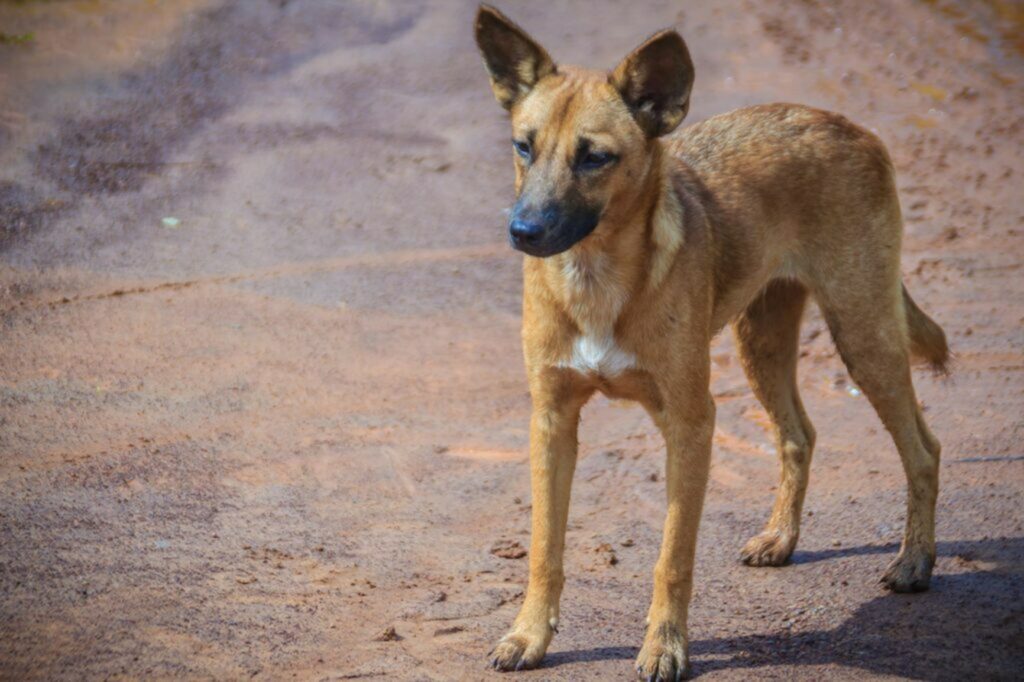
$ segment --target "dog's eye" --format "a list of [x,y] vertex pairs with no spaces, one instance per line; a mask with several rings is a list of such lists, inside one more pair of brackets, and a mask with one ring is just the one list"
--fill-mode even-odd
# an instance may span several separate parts
[[595,170],[603,167],[617,160],[617,156],[609,152],[604,152],[592,151],[583,156],[579,163],[579,167],[583,170]]
[[518,155],[527,161],[530,161],[532,154],[530,144],[528,141],[513,140],[513,146]]

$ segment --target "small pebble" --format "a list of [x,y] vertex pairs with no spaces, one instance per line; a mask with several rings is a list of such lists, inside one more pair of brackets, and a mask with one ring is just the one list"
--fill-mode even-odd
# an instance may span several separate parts
[[387,626],[375,639],[375,641],[397,641],[402,639],[393,626]]

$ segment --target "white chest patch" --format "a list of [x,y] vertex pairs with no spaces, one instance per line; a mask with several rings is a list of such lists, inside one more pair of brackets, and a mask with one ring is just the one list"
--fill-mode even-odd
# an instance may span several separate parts
[[623,350],[616,344],[613,336],[609,334],[603,336],[581,335],[576,338],[573,345],[572,354],[568,361],[560,364],[583,374],[591,374],[608,377],[613,377],[629,369],[636,367],[636,358],[631,354]]

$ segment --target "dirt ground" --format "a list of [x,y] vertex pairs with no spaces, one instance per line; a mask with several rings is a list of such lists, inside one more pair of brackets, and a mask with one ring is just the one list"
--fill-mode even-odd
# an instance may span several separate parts
[[[527,561],[493,554],[496,544],[528,546],[527,396],[518,331],[521,257],[505,246],[503,209],[512,202],[510,134],[471,41],[472,2],[411,1],[69,1],[0,3],[0,32],[27,39],[0,41],[0,678],[11,679],[188,678],[490,680],[484,656],[517,612]],[[938,518],[939,555],[931,592],[887,595],[877,581],[897,549],[904,517],[904,478],[893,444],[846,374],[816,310],[804,322],[800,386],[819,436],[801,541],[792,565],[774,570],[742,567],[738,550],[767,517],[778,473],[764,413],[749,392],[727,333],[713,347],[718,426],[690,620],[694,674],[709,679],[1021,679],[1024,669],[1024,94],[1024,7],[1002,2],[574,1],[501,4],[561,60],[608,68],[650,32],[671,24],[686,36],[698,70],[690,121],[754,102],[797,101],[840,111],[881,135],[896,162],[906,220],[903,271],[912,294],[946,329],[958,358],[951,378],[914,377],[932,428],[944,445]],[[569,534],[562,625],[542,669],[514,676],[522,680],[628,678],[641,639],[664,510],[662,441],[640,408],[598,398],[585,410]]]

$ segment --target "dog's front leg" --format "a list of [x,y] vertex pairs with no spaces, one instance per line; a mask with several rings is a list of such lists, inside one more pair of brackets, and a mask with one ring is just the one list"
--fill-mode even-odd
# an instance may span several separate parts
[[693,568],[697,534],[708,477],[715,408],[709,395],[704,393],[666,406],[655,418],[665,438],[667,449],[666,475],[668,506],[660,555],[654,573],[654,593],[648,616],[647,634],[636,662],[639,678],[646,680],[678,680],[687,674],[689,666],[688,655],[687,618],[692,589]]
[[532,387],[533,401],[530,436],[530,451],[532,499],[532,534],[529,564],[529,581],[525,601],[511,629],[501,640],[492,653],[491,664],[498,670],[515,670],[534,667],[540,662],[558,625],[560,597],[564,580],[563,567],[563,553],[571,486],[577,455],[577,432],[580,410],[586,396],[572,396],[570,386],[562,384],[556,379],[540,380]]

